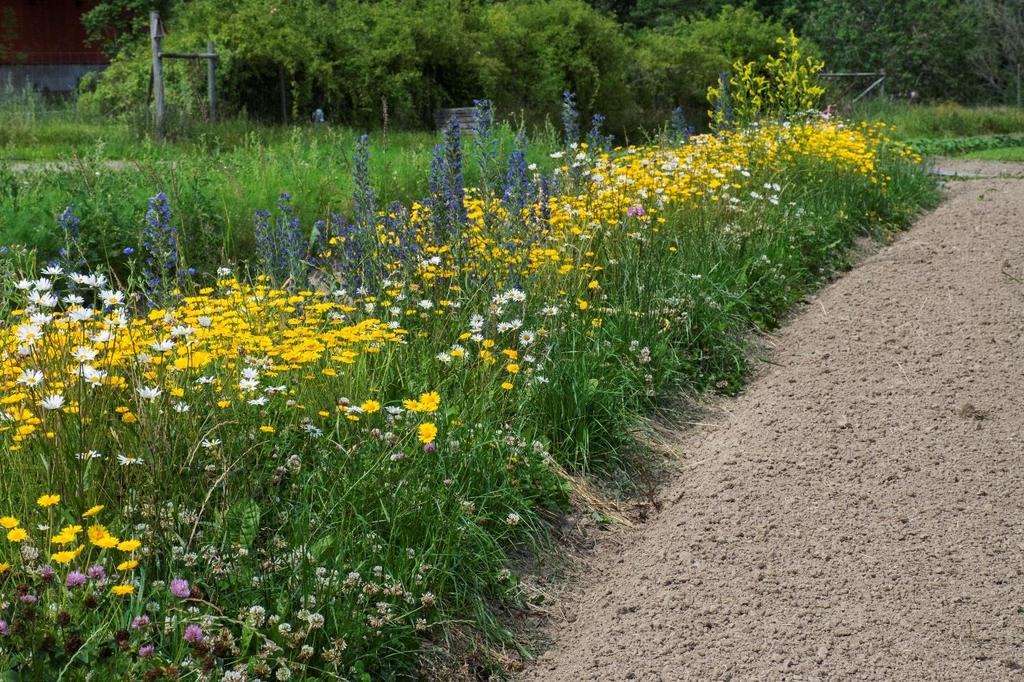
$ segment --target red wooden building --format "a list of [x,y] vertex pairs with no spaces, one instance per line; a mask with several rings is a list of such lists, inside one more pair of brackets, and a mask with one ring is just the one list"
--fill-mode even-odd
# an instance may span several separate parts
[[66,92],[74,90],[82,76],[89,72],[102,69],[109,60],[98,46],[88,44],[81,16],[95,4],[95,0],[0,0],[0,85],[9,81],[17,88],[29,86],[45,91]]

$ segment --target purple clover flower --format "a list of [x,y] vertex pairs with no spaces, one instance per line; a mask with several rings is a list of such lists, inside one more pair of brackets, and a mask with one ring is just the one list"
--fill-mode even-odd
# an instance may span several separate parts
[[132,629],[137,630],[147,627],[150,623],[150,619],[148,615],[142,614],[132,619],[131,626]]
[[93,565],[88,568],[86,572],[87,576],[92,579],[96,580],[100,580],[106,577],[105,570],[102,565]]
[[202,628],[196,624],[190,624],[186,626],[183,634],[183,638],[186,642],[193,643],[201,643],[204,639],[204,634]]
[[179,578],[174,578],[170,584],[170,590],[173,595],[181,599],[188,598],[191,594],[190,586],[187,580]]
[[68,589],[81,586],[87,583],[88,577],[84,574],[78,571],[72,571],[67,575],[65,584]]
[[8,624],[6,620],[0,619],[0,636],[4,637],[8,636],[9,632],[9,628]]
[[148,658],[152,656],[155,650],[155,646],[152,644],[145,644],[139,648],[138,654],[140,658]]

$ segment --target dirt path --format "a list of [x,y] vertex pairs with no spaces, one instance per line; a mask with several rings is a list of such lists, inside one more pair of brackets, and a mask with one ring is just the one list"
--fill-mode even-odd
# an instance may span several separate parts
[[575,594],[562,601],[568,618],[549,624],[554,646],[521,676],[526,680],[763,680],[866,679],[905,680],[1024,680],[1024,180],[991,179],[950,183],[948,200],[899,240],[820,293],[774,340],[773,361],[739,398],[720,403],[721,417],[681,434],[673,445],[683,461],[677,480],[665,490],[663,510],[638,531],[625,532],[599,550]]
[[932,160],[930,164],[932,172],[937,175],[947,177],[973,178],[1024,177],[1024,163],[962,159],[954,158],[937,158]]

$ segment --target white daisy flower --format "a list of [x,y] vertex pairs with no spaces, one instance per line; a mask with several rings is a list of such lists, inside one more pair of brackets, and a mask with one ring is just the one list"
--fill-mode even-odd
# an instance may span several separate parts
[[53,394],[47,396],[40,401],[40,404],[43,409],[50,410],[56,410],[62,408],[65,403],[65,398],[62,396],[57,394]]
[[78,322],[83,322],[92,318],[95,313],[94,309],[83,307],[76,307],[69,312],[67,316],[71,321]]
[[120,291],[108,290],[104,290],[99,294],[104,306],[114,306],[123,304],[126,295]]
[[238,382],[238,388],[244,391],[248,392],[256,390],[259,386],[259,381],[255,379],[243,379]]
[[162,389],[158,387],[140,387],[136,389],[136,391],[142,399],[152,401],[159,397],[162,393]]
[[28,387],[34,387],[43,383],[44,377],[42,371],[31,369],[25,369],[17,380],[17,382]]
[[47,308],[54,308],[60,301],[51,293],[42,293],[34,291],[28,295],[28,300],[32,305]]
[[162,340],[156,341],[150,344],[150,349],[156,352],[167,352],[173,349],[174,345],[174,341],[170,339],[166,339]]
[[99,370],[92,366],[87,364],[83,364],[78,372],[80,376],[88,382],[92,387],[96,387],[100,386],[107,375],[106,371]]
[[98,352],[92,348],[81,346],[77,346],[71,355],[80,363],[90,363],[98,356]]

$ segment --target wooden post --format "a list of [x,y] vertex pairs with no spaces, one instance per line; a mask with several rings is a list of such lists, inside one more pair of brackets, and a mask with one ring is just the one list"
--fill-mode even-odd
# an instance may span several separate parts
[[161,40],[162,32],[158,11],[150,11],[150,28],[152,59],[152,73],[155,105],[154,118],[156,137],[162,140],[164,129],[165,110],[164,91],[164,86],[161,56]]
[[879,90],[880,97],[884,100],[886,96],[886,90],[885,85],[886,73],[884,69],[879,72],[882,79],[880,83]]
[[209,110],[209,118],[211,122],[216,120],[216,70],[217,58],[215,50],[215,45],[213,41],[208,41],[207,46],[207,52],[209,55],[207,58],[207,72],[208,88]]

